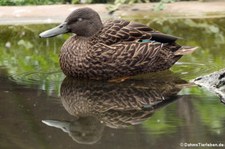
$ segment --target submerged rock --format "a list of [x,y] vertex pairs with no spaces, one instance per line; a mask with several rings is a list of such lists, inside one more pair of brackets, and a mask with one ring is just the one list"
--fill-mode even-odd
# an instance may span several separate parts
[[210,91],[216,93],[220,98],[223,103],[225,103],[225,69],[222,69],[222,70],[209,74],[210,75],[201,76],[191,81],[198,85],[204,87]]

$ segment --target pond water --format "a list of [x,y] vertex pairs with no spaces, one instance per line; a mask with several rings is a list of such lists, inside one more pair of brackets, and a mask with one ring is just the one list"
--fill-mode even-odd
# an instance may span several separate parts
[[189,85],[188,81],[202,75],[213,72],[225,67],[224,59],[225,49],[225,18],[191,19],[180,19],[173,18],[153,19],[128,18],[128,19],[143,23],[163,32],[185,38],[177,42],[183,45],[198,46],[198,50],[191,55],[185,56],[168,71],[154,74],[141,75],[121,83],[112,83],[100,81],[74,80],[65,77],[60,70],[58,62],[58,56],[59,50],[62,44],[70,35],[64,35],[49,39],[39,39],[38,34],[42,31],[54,26],[54,24],[50,25],[9,25],[0,27],[0,132],[0,148],[5,149],[17,148],[30,149],[59,149],[63,148],[70,149],[75,148],[84,149],[88,148],[99,149],[111,148],[116,149],[135,149],[140,148],[144,149],[157,148],[177,149],[187,145],[208,145],[206,143],[225,147],[225,111],[224,104],[221,103],[219,97],[200,87]]

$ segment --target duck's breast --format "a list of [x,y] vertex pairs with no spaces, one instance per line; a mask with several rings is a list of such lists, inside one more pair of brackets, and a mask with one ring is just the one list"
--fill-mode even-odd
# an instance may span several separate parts
[[87,58],[87,53],[89,50],[90,49],[87,41],[83,39],[80,39],[75,36],[71,37],[63,44],[63,45],[60,52],[60,64],[61,68],[65,75],[69,76],[78,77],[82,77],[86,76],[86,71],[89,66]]

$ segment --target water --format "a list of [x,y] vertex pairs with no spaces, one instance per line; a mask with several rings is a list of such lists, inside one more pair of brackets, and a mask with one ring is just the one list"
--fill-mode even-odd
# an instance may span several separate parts
[[97,81],[86,81],[70,80],[63,75],[58,64],[58,55],[60,47],[69,35],[65,35],[50,39],[39,39],[38,34],[42,31],[54,26],[55,25],[35,25],[1,26],[0,33],[0,119],[0,148],[6,149],[13,148],[30,148],[45,149],[78,148],[82,149],[89,148],[94,148],[132,149],[141,148],[145,149],[154,148],[167,148],[176,149],[180,148],[187,143],[192,143],[195,145],[199,143],[211,143],[225,146],[225,117],[223,113],[225,112],[224,104],[222,104],[217,96],[202,88],[195,86],[188,85],[187,81],[196,77],[213,72],[225,67],[224,58],[225,53],[224,49],[225,43],[224,39],[225,31],[224,25],[225,23],[225,18],[193,19],[141,19],[138,17],[129,19],[147,24],[161,31],[185,38],[179,41],[180,44],[200,47],[197,51],[191,55],[185,56],[169,71],[153,74],[142,75],[122,83],[112,83]]

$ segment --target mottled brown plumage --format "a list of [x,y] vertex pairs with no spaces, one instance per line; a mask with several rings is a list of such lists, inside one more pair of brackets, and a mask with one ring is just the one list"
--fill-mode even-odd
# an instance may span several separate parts
[[[168,76],[168,73],[158,73],[158,74],[147,76],[140,79],[131,79],[126,81],[119,84],[105,82],[82,80],[67,78],[64,80],[61,86],[61,100],[64,107],[69,113],[77,118],[94,117],[109,127],[116,128],[128,127],[126,126],[138,124],[150,117],[155,111],[157,109],[181,97],[177,94],[187,82],[183,80],[172,74]],[[162,76],[164,77],[157,77]]]
[[77,9],[68,16],[64,23],[55,28],[40,34],[41,37],[51,37],[63,33],[71,32],[76,34],[69,38],[62,46],[60,54],[60,65],[64,73],[68,76],[79,78],[102,79],[109,79],[126,76],[131,76],[142,73],[162,71],[170,68],[176,61],[180,59],[182,55],[192,52],[195,48],[183,47],[175,43],[178,38],[173,36],[164,34],[154,30],[145,25],[123,20],[111,20],[107,21],[103,24],[97,12],[89,8],[80,8],[82,9]]
[[187,82],[179,78],[175,75],[165,71],[163,72],[142,75],[125,81],[121,83],[110,83],[106,81],[100,81],[81,79],[65,78],[61,86],[60,92],[62,104],[68,113],[75,117],[73,120],[58,119],[54,118],[54,120],[49,119],[41,121],[49,126],[61,129],[72,137],[74,141],[84,144],[94,144],[102,137],[105,126],[112,128],[125,128],[132,125],[137,125],[150,118],[156,111],[172,102],[186,98],[191,98],[184,95],[176,95],[183,87],[188,86]]

